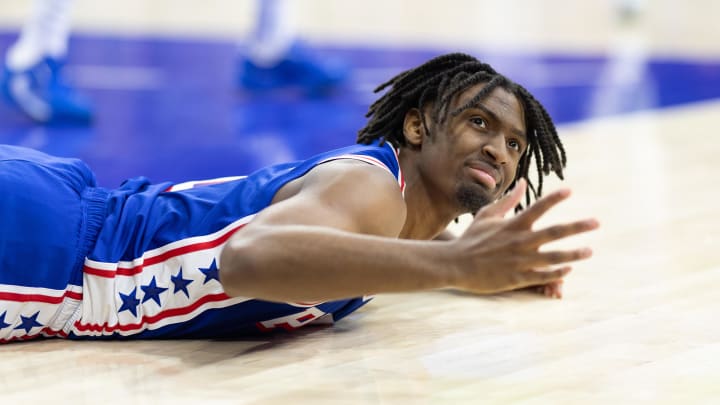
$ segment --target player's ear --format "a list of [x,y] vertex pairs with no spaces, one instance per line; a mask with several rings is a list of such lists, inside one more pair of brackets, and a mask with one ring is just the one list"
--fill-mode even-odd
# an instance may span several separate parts
[[413,108],[408,111],[405,116],[403,126],[403,132],[406,142],[410,145],[418,147],[421,146],[425,133],[425,127],[422,120],[420,110]]

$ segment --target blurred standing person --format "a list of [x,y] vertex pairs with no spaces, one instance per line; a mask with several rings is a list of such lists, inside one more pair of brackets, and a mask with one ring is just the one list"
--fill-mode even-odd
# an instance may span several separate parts
[[[88,124],[93,118],[93,109],[91,103],[63,80],[63,71],[68,51],[68,40],[70,29],[70,15],[74,0],[34,0],[33,9],[17,40],[10,48],[5,57],[4,70],[0,84],[3,94],[10,103],[35,121],[41,123],[61,123]],[[320,94],[344,82],[349,72],[345,65],[334,61],[322,60],[314,55],[298,40],[295,21],[296,0],[266,0],[257,2],[258,14],[255,29],[249,40],[248,52],[239,56],[237,83],[240,88],[252,92],[291,88],[297,88],[309,95]]]
[[249,39],[248,51],[239,57],[238,76],[238,84],[240,88],[250,91],[263,91],[290,88],[297,88],[309,95],[318,94],[331,89],[344,82],[350,73],[348,67],[339,61],[324,60],[315,55],[299,40],[295,18],[298,10],[298,0],[263,0],[257,2],[259,9],[255,28]]
[[89,101],[79,94],[63,80],[63,67],[67,56],[72,0],[34,0],[31,14],[25,23],[17,40],[9,49],[5,56],[3,73],[0,85],[5,98],[18,109],[35,121],[41,123],[57,123],[88,124],[93,116],[93,110]]

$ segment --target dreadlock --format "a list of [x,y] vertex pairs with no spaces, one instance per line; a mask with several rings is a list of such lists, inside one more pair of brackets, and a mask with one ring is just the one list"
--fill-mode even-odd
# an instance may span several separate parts
[[[526,205],[530,204],[532,198],[536,199],[542,195],[543,177],[553,172],[563,180],[563,169],[566,164],[566,154],[551,118],[543,106],[523,87],[511,81],[497,72],[490,66],[469,55],[458,53],[453,53],[437,57],[420,66],[401,73],[375,89],[375,94],[390,87],[392,88],[370,106],[366,115],[368,122],[358,133],[357,143],[369,144],[378,139],[381,145],[387,140],[398,146],[407,146],[403,133],[403,126],[405,115],[412,107],[423,111],[428,104],[433,103],[430,118],[435,122],[444,123],[449,114],[455,116],[476,104],[490,93],[497,87],[501,87],[516,95],[523,105],[527,130],[528,147],[520,160],[516,176],[511,186],[520,178],[525,178],[528,184],[526,195]],[[487,83],[469,102],[453,111],[447,111],[455,95],[478,83]],[[529,177],[531,161],[534,157],[538,178],[538,186],[533,185]],[[428,134],[425,114],[421,114],[422,123]]]

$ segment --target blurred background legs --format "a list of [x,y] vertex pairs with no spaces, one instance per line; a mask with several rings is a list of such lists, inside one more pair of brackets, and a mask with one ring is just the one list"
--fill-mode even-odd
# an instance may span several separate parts
[[329,60],[316,56],[298,37],[295,19],[300,0],[257,0],[259,10],[254,30],[249,39],[247,55],[240,60],[238,82],[241,88],[250,91],[262,91],[292,88],[297,88],[309,95],[319,95],[341,84],[348,76],[348,66],[337,60]]
[[35,121],[41,123],[71,123],[84,124],[89,123],[93,116],[91,104],[64,81],[63,68],[67,56],[72,0],[34,0],[31,14],[24,24],[17,40],[6,53],[1,86],[5,98],[20,111]]

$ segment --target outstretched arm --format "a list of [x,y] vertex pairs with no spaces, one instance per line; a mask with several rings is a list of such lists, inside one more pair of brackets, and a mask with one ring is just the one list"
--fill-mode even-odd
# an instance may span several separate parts
[[480,211],[465,234],[456,240],[446,242],[397,240],[405,220],[405,206],[393,178],[377,167],[353,162],[321,165],[306,175],[301,190],[293,196],[266,209],[229,241],[222,253],[220,270],[221,280],[226,293],[232,296],[245,296],[276,301],[321,301],[390,292],[405,292],[450,287],[481,293],[497,292],[559,280],[570,270],[566,267],[544,271],[532,270],[590,257],[589,248],[541,254],[538,249],[542,244],[596,228],[597,222],[582,221],[538,231],[529,230],[530,225],[548,209],[567,196],[565,192],[552,193],[520,215],[507,220],[501,218],[523,197],[525,184],[521,182],[518,188],[497,202]]

